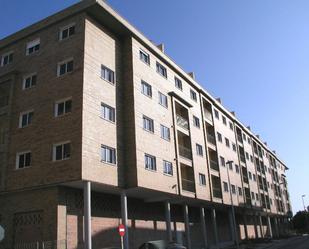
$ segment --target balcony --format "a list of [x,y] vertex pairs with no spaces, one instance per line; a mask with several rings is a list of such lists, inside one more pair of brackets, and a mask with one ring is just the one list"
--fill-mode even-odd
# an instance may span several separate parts
[[187,130],[189,130],[189,121],[185,118],[179,115],[176,115],[176,117],[177,125],[178,125],[183,128]]
[[191,192],[195,192],[195,182],[191,180],[185,179],[180,180],[182,181],[182,190]]
[[203,105],[204,115],[205,119],[206,119],[212,123],[213,122],[212,113],[212,108],[210,103],[204,100],[203,101]]
[[194,175],[193,168],[184,164],[180,164],[181,172],[181,178],[182,190],[190,192],[195,192],[195,186]]
[[215,136],[211,134],[207,133],[207,141],[212,144],[215,145],[216,139],[215,141]]
[[210,168],[214,170],[219,171],[219,167],[217,161],[211,160],[210,161]]
[[192,153],[191,149],[185,146],[181,145],[177,146],[179,147],[179,155],[183,157],[191,160],[192,158]]
[[206,119],[212,122],[213,121],[212,117],[212,113],[207,110],[205,110],[204,113]]
[[209,158],[210,168],[214,170],[219,171],[218,159],[216,151],[213,150],[209,148],[208,149]]
[[212,187],[212,191],[213,197],[218,198],[222,198],[221,183],[220,178],[216,176],[212,175],[211,174]]
[[191,141],[189,136],[179,131],[177,131],[178,145],[179,154],[180,156],[188,159],[191,160],[192,158]]
[[240,155],[240,158],[241,162],[246,163],[246,160],[244,155]]

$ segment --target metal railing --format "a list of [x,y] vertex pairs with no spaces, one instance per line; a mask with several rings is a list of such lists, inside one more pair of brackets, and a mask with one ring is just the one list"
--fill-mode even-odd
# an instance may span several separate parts
[[177,125],[178,125],[183,128],[188,130],[189,128],[189,121],[185,118],[179,115],[176,115]]
[[25,243],[23,242],[19,242],[14,245],[14,249],[65,249],[67,248],[66,244],[66,240],[55,240],[51,241],[41,241],[29,242]]
[[191,149],[182,145],[177,146],[179,147],[179,155],[186,158],[191,160],[192,158],[192,153]]
[[212,144],[215,145],[215,136],[209,133],[207,133],[207,141]]
[[182,180],[182,189],[186,191],[193,192],[195,192],[195,182],[193,180],[183,179]]
[[204,111],[205,118],[212,122],[213,121],[211,112],[210,112],[207,110]]
[[242,136],[238,134],[237,133],[237,138],[240,143],[243,143]]
[[219,171],[219,167],[217,162],[213,160],[210,159],[210,167],[211,169]]
[[220,188],[217,188],[213,187],[213,196],[217,198],[222,198],[222,193]]

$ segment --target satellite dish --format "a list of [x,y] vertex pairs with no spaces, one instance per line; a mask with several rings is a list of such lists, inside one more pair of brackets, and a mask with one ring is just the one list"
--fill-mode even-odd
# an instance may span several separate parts
[[0,225],[0,242],[4,240],[5,235],[5,231],[3,227]]

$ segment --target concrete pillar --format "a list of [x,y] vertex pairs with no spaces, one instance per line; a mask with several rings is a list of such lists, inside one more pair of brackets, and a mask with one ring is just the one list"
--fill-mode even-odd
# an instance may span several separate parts
[[209,247],[208,246],[207,241],[207,232],[205,220],[205,209],[202,207],[200,207],[200,219],[202,230],[203,240],[205,248]]
[[267,217],[267,222],[269,233],[269,237],[272,238],[273,238],[272,228],[271,223],[270,217],[268,215]]
[[166,229],[168,242],[172,242],[172,238],[171,221],[170,204],[167,200],[165,203],[165,213],[166,225]]
[[128,218],[127,201],[127,197],[125,191],[122,191],[121,196],[121,211],[122,223],[125,227],[125,232],[126,230],[123,240],[124,238],[124,249],[129,249],[129,239],[128,222]]
[[228,210],[228,214],[230,229],[231,237],[233,238],[231,238],[234,243],[236,239],[235,235],[234,226],[234,224],[232,210],[230,207]]
[[245,238],[248,240],[249,239],[248,232],[247,221],[247,217],[245,213],[243,217],[244,223]]
[[262,217],[260,214],[259,216],[260,230],[261,234],[261,238],[264,238],[263,226]]
[[257,217],[255,214],[253,217],[254,221],[254,226],[255,236],[256,240],[259,236],[258,234],[257,221]]
[[276,237],[280,237],[280,229],[278,221],[279,218],[274,217],[275,226],[276,232]]
[[216,212],[215,208],[212,208],[211,210],[212,220],[214,235],[215,244],[215,248],[218,248],[219,243],[218,236],[217,224],[216,219]]
[[84,239],[85,239],[84,243],[85,249],[92,249],[91,227],[91,184],[89,181],[85,181],[87,182],[84,182]]
[[184,205],[184,217],[185,225],[185,229],[187,244],[187,249],[191,249],[191,245],[190,230],[189,217],[188,210],[188,206],[186,205]]

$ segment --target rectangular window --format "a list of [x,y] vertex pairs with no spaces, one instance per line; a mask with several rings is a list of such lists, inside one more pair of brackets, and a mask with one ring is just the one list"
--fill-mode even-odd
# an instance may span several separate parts
[[196,144],[196,149],[197,155],[202,156],[203,156],[203,149],[202,145],[198,144]]
[[25,167],[30,167],[31,165],[31,152],[29,151],[25,152],[23,152],[17,153],[16,162],[16,168],[18,169],[27,168]]
[[163,160],[163,173],[171,176],[173,175],[173,168],[172,163],[167,161]]
[[247,135],[243,134],[243,140],[246,141],[246,136]]
[[223,182],[223,186],[224,192],[228,192],[228,186],[227,182]]
[[206,178],[204,174],[199,173],[199,184],[205,186],[206,184]]
[[195,91],[191,89],[190,90],[190,95],[191,99],[195,101],[196,103],[197,99],[197,95]]
[[240,173],[239,167],[236,163],[235,165],[235,169],[236,173],[240,174],[238,173]]
[[229,168],[232,172],[233,170],[233,164],[231,163],[227,164],[229,165]]
[[71,112],[72,110],[72,100],[70,99],[65,100],[57,101],[55,104],[55,117],[61,116]]
[[220,156],[220,158],[221,166],[225,167],[225,161],[224,157]]
[[59,40],[62,40],[67,39],[75,34],[75,24],[71,24],[61,28],[59,34]]
[[115,164],[116,164],[116,152],[115,148],[112,148],[105,145],[101,145],[101,161],[106,163]]
[[234,130],[234,128],[232,122],[229,122],[229,126],[232,131]]
[[152,89],[151,85],[146,82],[142,80],[141,83],[141,90],[143,94],[151,98],[152,96]]
[[105,66],[103,65],[101,65],[101,78],[113,84],[114,84],[115,80],[115,75],[114,71],[113,71]]
[[174,80],[175,78],[175,87],[181,90],[182,90],[182,82],[179,78],[175,77]]
[[103,103],[101,103],[101,115],[103,119],[108,120],[112,122],[115,122],[115,108],[114,108]]
[[198,117],[194,116],[193,117],[193,125],[198,128],[200,128],[200,121]]
[[217,119],[219,119],[219,113],[215,108],[214,110],[214,114]]
[[23,87],[21,88],[26,89],[27,89],[31,88],[35,86],[37,82],[37,74],[35,73],[28,75],[23,78]]
[[222,142],[222,137],[221,133],[217,132],[217,138],[219,142]]
[[248,160],[249,160],[249,156],[248,152],[245,152],[246,158]]
[[140,50],[139,52],[140,60],[149,65],[150,65],[150,58],[149,54],[144,51]]
[[170,129],[161,124],[160,126],[161,134],[161,138],[162,138],[169,141],[170,139]]
[[69,159],[71,155],[71,143],[69,142],[63,142],[65,143],[61,143],[53,145],[53,161],[59,161]]
[[164,77],[167,78],[167,70],[163,65],[158,62],[156,64],[156,69],[159,74]]
[[30,55],[34,53],[39,51],[40,49],[40,38],[37,39],[27,43],[26,50],[26,55]]
[[231,186],[232,192],[232,194],[236,194],[236,189],[235,185],[232,184]]
[[154,133],[154,121],[146,116],[143,116],[143,126],[144,130]]
[[237,152],[236,151],[236,144],[234,143],[232,143],[232,147],[233,151]]
[[23,128],[29,126],[32,122],[34,113],[31,109],[31,111],[27,111],[20,114],[19,121],[19,128]]
[[168,108],[168,97],[162,93],[160,92],[158,92],[159,98],[159,104],[167,108]]
[[256,200],[259,201],[259,195],[260,194],[256,193]]
[[250,171],[248,172],[249,178],[251,181],[252,179],[252,173]]
[[240,187],[238,187],[238,192],[239,196],[242,196],[243,192],[242,194],[242,188]]
[[224,125],[227,125],[227,121],[225,116],[222,115],[222,121]]
[[11,51],[12,52],[8,52],[2,55],[1,58],[1,66],[4,66],[9,64],[13,62],[13,52]]
[[73,64],[73,59],[68,59],[62,62],[58,63],[57,71],[57,75],[60,76],[64,75],[73,71],[74,63]]
[[256,175],[255,174],[251,175],[253,176],[253,180],[256,181]]
[[251,196],[252,200],[255,200],[255,196],[254,192],[251,192]]
[[156,171],[156,159],[155,157],[148,154],[145,154],[144,159],[145,157],[145,168],[149,170]]
[[225,138],[225,143],[227,147],[230,147],[230,143],[228,138]]

